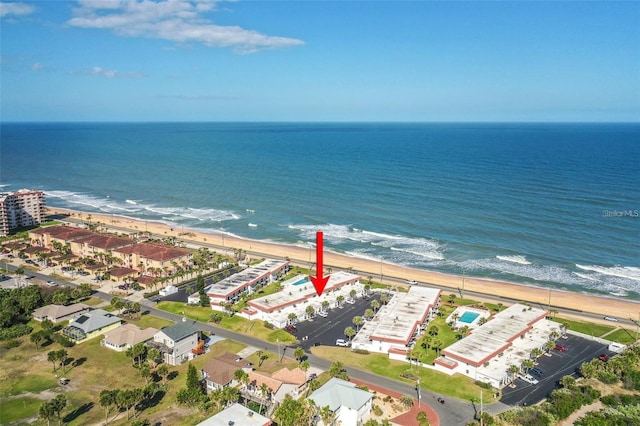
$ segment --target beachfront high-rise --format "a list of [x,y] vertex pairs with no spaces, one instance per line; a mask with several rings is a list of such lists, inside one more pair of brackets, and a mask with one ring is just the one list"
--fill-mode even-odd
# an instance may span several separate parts
[[45,196],[43,191],[23,189],[15,192],[10,192],[0,193],[0,236],[7,236],[11,230],[19,227],[39,225],[45,219]]

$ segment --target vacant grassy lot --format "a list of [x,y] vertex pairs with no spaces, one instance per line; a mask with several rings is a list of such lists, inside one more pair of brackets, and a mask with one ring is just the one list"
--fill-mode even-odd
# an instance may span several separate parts
[[[409,364],[401,361],[392,360],[385,354],[372,354],[364,355],[358,354],[346,348],[323,346],[313,347],[312,351],[315,355],[335,361],[340,361],[345,365],[373,372],[377,374],[415,385],[415,382],[402,378],[400,373],[409,372],[420,377],[424,387],[436,392],[468,401],[472,398],[477,398],[480,393],[480,388],[469,378],[458,374],[451,376],[421,367],[409,366]],[[485,402],[492,400],[490,392],[485,392]]]
[[615,326],[606,325],[568,319],[559,317],[556,317],[551,320],[560,323],[566,323],[570,330],[582,333],[596,337],[600,337],[609,332],[615,329]]
[[[222,313],[222,321],[217,325],[221,327],[248,335],[267,341],[276,343],[276,339],[283,343],[294,343],[297,341],[295,337],[281,329],[272,330],[264,326],[263,321],[250,321],[242,317],[235,315],[230,317],[226,314]],[[198,320],[207,323],[213,312],[209,307],[189,306],[179,302],[162,301],[156,306],[160,309],[180,315],[184,314],[189,318]]]
[[632,331],[627,329],[621,328],[605,336],[604,335],[604,339],[614,342],[625,344],[627,345],[635,342],[637,337],[636,330]]
[[5,425],[18,420],[28,418],[37,413],[42,402],[42,400],[30,397],[26,397],[3,401],[1,404],[2,408],[0,410],[0,424]]

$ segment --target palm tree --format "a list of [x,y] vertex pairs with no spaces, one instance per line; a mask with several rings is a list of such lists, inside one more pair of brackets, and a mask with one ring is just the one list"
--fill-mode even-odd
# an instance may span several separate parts
[[434,349],[436,352],[436,356],[439,356],[439,352],[441,348],[442,350],[443,345],[444,345],[442,341],[438,339],[437,339],[433,341],[431,345]]
[[414,399],[412,396],[408,395],[404,394],[406,395],[402,395],[400,399],[401,404],[407,409],[411,408],[414,404]]
[[330,407],[327,405],[323,407],[320,410],[319,414],[324,424],[328,426],[333,425],[334,422],[336,418],[336,416],[335,412],[331,411]]
[[544,347],[547,352],[548,352],[555,347],[555,342],[548,340],[550,341],[545,342]]
[[355,330],[351,327],[346,327],[343,334],[349,338],[349,341],[351,341],[351,338],[356,334]]
[[313,306],[309,305],[305,310],[305,311],[309,318],[311,318],[313,317],[315,313],[315,308],[314,310]]
[[526,372],[527,372],[532,368],[533,368],[535,364],[534,364],[533,360],[529,359],[525,359],[522,363],[521,366],[525,371]]
[[305,350],[301,347],[297,347],[294,351],[294,356],[299,363],[301,362],[305,355]]
[[310,367],[310,363],[306,360],[305,360],[300,363],[300,368],[305,374],[305,380],[307,379],[306,374],[306,373]]
[[298,317],[297,314],[296,314],[292,312],[288,315],[288,319],[290,324],[294,324]]
[[368,308],[367,308],[364,313],[364,316],[368,319],[372,319],[374,316],[374,311],[372,309]]
[[371,307],[374,311],[375,313],[380,307],[380,302],[378,300],[374,299],[371,303],[370,305]]
[[270,393],[270,390],[267,384],[263,382],[260,386],[259,390],[262,398],[260,402],[260,413],[262,410],[263,402],[265,401],[267,397]]
[[104,389],[100,392],[99,397],[99,402],[101,406],[105,409],[105,424],[109,423],[108,422],[108,415],[112,408],[116,404],[116,399],[117,391]]
[[341,307],[344,300],[345,299],[343,295],[338,295],[336,299],[338,307]]
[[543,354],[543,351],[539,348],[534,348],[531,352],[531,356],[533,359],[537,359],[539,357]]
[[349,294],[352,299],[354,299],[357,293],[358,292],[354,289],[352,289]]
[[435,325],[431,325],[428,330],[428,334],[431,336],[435,336],[438,335],[439,331],[438,327]]
[[514,364],[508,368],[508,372],[511,374],[511,383],[513,383],[513,382],[517,376],[517,375],[520,371],[520,367]]
[[448,295],[448,303],[451,305],[453,305],[456,298],[456,295],[452,293]]
[[389,302],[389,298],[388,294],[384,293],[380,295],[380,302],[385,305]]
[[356,316],[352,319],[352,323],[356,326],[356,332],[358,332],[361,325],[362,326],[364,323],[364,319],[360,316]]
[[329,301],[325,300],[323,300],[321,304],[323,311],[325,311],[326,312],[330,305]]

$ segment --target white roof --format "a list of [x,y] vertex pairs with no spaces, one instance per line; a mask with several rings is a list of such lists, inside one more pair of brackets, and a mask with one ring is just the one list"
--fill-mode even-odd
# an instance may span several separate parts
[[240,426],[265,426],[271,424],[271,420],[261,415],[256,412],[237,403],[236,403],[231,406],[198,424],[196,426],[227,426],[231,425]]
[[545,317],[547,312],[542,309],[530,307],[520,304],[515,304],[496,315],[486,323],[473,331],[470,335],[441,351],[448,357],[478,366],[504,350],[511,345],[511,341],[531,328],[533,324]]
[[277,271],[286,266],[290,262],[278,260],[268,259],[257,265],[248,268],[218,282],[211,285],[204,290],[210,296],[225,297],[236,292],[241,289]]

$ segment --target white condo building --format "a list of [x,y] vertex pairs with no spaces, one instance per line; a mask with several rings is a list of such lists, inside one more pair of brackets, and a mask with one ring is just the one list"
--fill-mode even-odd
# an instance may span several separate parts
[[10,192],[0,193],[0,236],[4,236],[8,235],[10,231],[18,227],[39,225],[45,219],[45,196],[43,191],[23,189],[15,192]]

